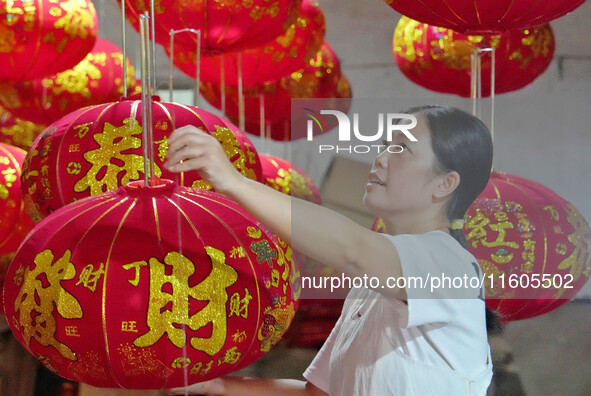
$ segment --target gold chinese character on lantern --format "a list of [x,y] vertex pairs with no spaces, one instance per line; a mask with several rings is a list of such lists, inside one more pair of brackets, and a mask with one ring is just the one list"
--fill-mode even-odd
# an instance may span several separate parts
[[[211,356],[220,351],[226,340],[226,305],[228,298],[227,288],[236,282],[238,278],[237,272],[225,262],[225,254],[221,251],[206,245],[205,249],[211,260],[211,272],[202,282],[190,288],[188,278],[196,272],[195,264],[184,256],[176,252],[171,252],[166,255],[163,264],[155,258],[149,259],[150,281],[150,292],[147,319],[148,332],[135,339],[134,346],[143,347],[154,345],[165,334],[172,343],[179,348],[184,347],[187,337],[183,325],[194,331],[211,324],[211,337],[203,338],[194,336],[190,338],[190,343],[193,348],[205,352]],[[200,301],[208,301],[207,306],[190,316],[189,302],[191,298]],[[163,285],[167,283],[171,284],[173,289],[169,292],[163,291]]]
[[248,318],[248,307],[249,303],[252,297],[246,287],[244,290],[244,296],[245,297],[241,298],[238,292],[234,293],[231,298],[230,303],[230,312],[229,316],[235,315],[236,316],[240,316],[244,318]]
[[81,284],[86,287],[93,292],[96,290],[97,284],[99,280],[101,275],[105,273],[103,268],[104,264],[100,262],[100,266],[95,272],[93,264],[89,264],[83,268],[79,275],[79,279],[75,285],[79,285]]
[[221,144],[227,156],[232,162],[235,168],[240,171],[243,175],[251,179],[256,179],[256,175],[253,169],[247,167],[246,162],[252,163],[254,162],[251,157],[246,155],[240,147],[240,144],[236,138],[235,134],[228,128],[215,125],[216,131],[212,131],[211,135],[215,137]]
[[[132,149],[140,148],[142,143],[141,139],[135,136],[142,133],[142,129],[138,121],[128,118],[123,121],[123,125],[117,127],[107,122],[104,125],[102,133],[97,133],[93,137],[99,148],[84,153],[83,157],[92,165],[85,175],[74,184],[74,192],[83,192],[90,188],[91,195],[95,195],[103,192],[115,190],[120,184],[125,185],[131,181],[140,179],[139,172],[144,170],[144,161],[143,156],[127,152]],[[154,174],[161,177],[161,169],[155,164]]]
[[82,318],[83,314],[82,308],[76,298],[61,286],[61,281],[72,279],[76,276],[76,270],[71,260],[71,251],[67,249],[62,257],[53,262],[54,256],[51,250],[47,249],[36,256],[34,260],[35,265],[34,269],[26,268],[24,277],[24,281],[15,302],[15,311],[19,313],[18,324],[21,329],[25,343],[29,345],[32,337],[43,346],[52,346],[64,357],[71,360],[77,359],[73,351],[66,345],[58,341],[55,337],[57,323],[54,314],[54,309],[62,317],[66,319],[75,319]]

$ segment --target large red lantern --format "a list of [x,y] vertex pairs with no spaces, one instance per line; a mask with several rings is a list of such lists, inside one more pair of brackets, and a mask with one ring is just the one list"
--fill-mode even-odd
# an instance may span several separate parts
[[[260,136],[260,116],[261,104],[263,102],[266,127],[265,135],[275,140],[282,141],[296,140],[305,137],[305,128],[298,128],[298,134],[292,134],[291,123],[300,120],[305,124],[305,115],[291,116],[291,98],[320,98],[335,99],[352,98],[351,90],[349,82],[340,70],[340,63],[336,54],[325,41],[319,52],[304,68],[284,77],[278,81],[266,83],[260,86],[244,89],[245,103],[245,131]],[[226,86],[226,114],[234,123],[239,121],[239,109],[238,86]],[[205,99],[218,108],[221,108],[221,86],[211,83],[201,83],[201,92]],[[330,108],[337,109],[347,113],[348,108],[340,108],[335,104],[329,103]],[[341,104],[346,101],[334,101]]]
[[[20,244],[28,233],[33,227],[33,222],[26,212],[21,198],[20,183],[22,167],[25,158],[26,152],[18,148],[6,144],[0,143],[0,252],[0,287],[2,286],[8,266]],[[0,309],[2,305],[0,302]]]
[[431,25],[445,27],[464,34],[475,34],[498,33],[513,29],[522,29],[543,24],[562,16],[573,10],[582,4],[584,0],[439,0],[383,0],[394,9],[402,14],[414,19]]
[[4,143],[19,147],[20,149],[28,150],[34,140],[46,127],[46,125],[41,125],[16,117],[11,113],[0,107],[0,143]]
[[[102,38],[98,38],[92,50],[82,61],[72,68],[42,79],[30,81],[0,81],[0,103],[16,116],[33,122],[48,125],[76,109],[92,105],[116,101],[123,96],[127,96],[123,91],[123,55],[121,49],[116,45]],[[127,60],[127,83],[131,94],[139,92],[139,85],[134,77],[135,71],[129,60]]]
[[90,0],[8,0],[0,9],[0,62],[3,66],[0,70],[0,79],[29,80],[45,77],[72,67],[81,61],[92,48],[98,33],[98,21],[95,9]]
[[277,342],[288,327],[296,309],[298,290],[292,287],[294,276],[289,246],[277,238],[230,199],[213,192],[177,187],[169,180],[147,188],[139,181],[115,191],[87,198],[56,211],[37,226],[23,244],[10,266],[4,290],[7,318],[17,339],[48,368],[63,377],[101,387],[156,389],[183,386],[186,374],[189,383],[204,381],[238,370],[259,358]]
[[464,227],[470,250],[478,260],[485,274],[487,306],[500,312],[504,321],[529,318],[552,310],[573,298],[589,278],[591,270],[591,230],[585,219],[571,204],[540,184],[521,177],[494,172],[486,188],[467,212]]
[[[155,40],[160,44],[166,46],[170,44],[170,29],[176,30],[188,28],[201,30],[201,44],[202,54],[211,55],[227,52],[238,51],[264,44],[286,30],[297,16],[301,5],[301,0],[257,0],[241,1],[197,0],[189,2],[181,2],[174,0],[161,0],[155,6]],[[139,32],[139,15],[150,12],[150,3],[142,0],[125,0],[126,10],[126,18]],[[197,40],[195,34],[182,33],[176,35],[175,44],[190,50],[195,49]]]
[[[259,85],[269,81],[279,80],[280,78],[304,67],[308,61],[316,55],[324,40],[325,26],[324,16],[321,9],[311,0],[303,0],[299,15],[286,31],[271,41],[260,46],[247,49],[239,53],[235,52],[214,56],[200,58],[200,76],[203,81],[221,85],[220,70],[224,70],[224,82],[228,85],[238,85],[241,74],[243,86],[247,87]],[[182,47],[175,49],[174,63],[179,69],[192,78],[196,78],[196,50]]]
[[[36,221],[58,208],[78,199],[112,190],[140,178],[145,169],[143,156],[141,100],[123,100],[119,102],[88,107],[73,112],[49,126],[35,141],[29,151],[23,172],[23,193],[28,206],[27,210]],[[212,187],[194,171],[177,174],[169,173],[163,166],[168,147],[167,139],[173,129],[186,125],[193,125],[217,138],[238,171],[253,180],[261,180],[261,170],[257,153],[247,137],[229,122],[201,109],[174,103],[154,101],[152,105],[154,144],[149,150],[154,151],[155,176],[177,180],[182,185],[208,189]]]
[[[532,82],[548,68],[553,57],[555,45],[554,38],[550,24],[523,30],[515,30],[492,36],[467,36],[449,29],[432,26],[402,16],[394,32],[393,45],[393,55],[398,66],[405,76],[422,87],[438,92],[457,94],[466,97],[471,96],[471,55],[478,48],[495,47],[495,93],[503,93],[513,91],[524,87]],[[490,52],[482,53],[482,96],[490,96],[491,57]]]

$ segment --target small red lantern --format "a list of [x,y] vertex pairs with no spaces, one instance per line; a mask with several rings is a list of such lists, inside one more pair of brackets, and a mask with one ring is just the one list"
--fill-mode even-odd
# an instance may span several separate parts
[[488,185],[467,212],[464,227],[470,250],[478,260],[485,274],[487,307],[501,312],[504,321],[530,318],[552,310],[572,299],[588,279],[591,271],[591,229],[580,213],[569,203],[541,184],[516,176],[493,172]]
[[21,119],[15,116],[1,107],[0,108],[0,143],[6,143],[20,148],[26,150],[28,150],[34,140],[46,127],[46,125],[39,125],[35,123]]
[[[33,122],[48,125],[69,113],[82,107],[116,101],[123,96],[127,96],[123,91],[123,73],[122,52],[119,47],[105,39],[97,38],[96,44],[92,50],[82,61],[72,68],[46,78],[32,81],[0,81],[0,101],[2,105],[16,116]],[[139,93],[139,86],[134,76],[135,72],[129,60],[127,60],[127,81],[130,94]]]
[[258,154],[261,162],[264,183],[269,186],[288,195],[303,199],[317,204],[321,204],[320,192],[314,182],[309,175],[300,168],[288,161],[281,158],[265,154]]
[[3,66],[0,70],[0,79],[27,80],[42,78],[72,67],[81,61],[93,47],[98,33],[98,21],[95,9],[90,0],[10,0],[0,10],[0,62]]
[[[305,126],[305,116],[291,117],[291,98],[352,98],[350,83],[340,71],[340,64],[336,54],[325,41],[321,49],[305,68],[290,74],[275,82],[269,82],[257,87],[251,87],[244,90],[245,100],[245,130],[255,135],[260,135],[260,120],[261,98],[264,105],[266,124],[270,132],[265,134],[275,140],[282,141],[296,140],[305,137],[305,128],[298,128],[298,135],[292,135],[291,128],[291,123],[301,119]],[[226,86],[226,114],[233,122],[238,122],[239,117],[238,86]],[[201,94],[214,106],[220,108],[221,104],[220,86],[212,83],[201,83]],[[348,108],[340,108],[335,105],[330,107],[347,113]]]
[[[20,244],[28,233],[33,227],[33,222],[26,212],[21,197],[20,189],[22,165],[25,158],[26,152],[18,148],[6,144],[0,143],[0,213],[1,217],[0,222],[0,287],[2,286],[8,266]],[[2,305],[0,301],[0,309]]]
[[144,187],[141,181],[115,191],[88,198],[62,208],[37,225],[18,252],[10,267],[4,289],[7,318],[17,339],[48,368],[63,377],[95,386],[140,389],[157,389],[183,386],[186,375],[189,383],[204,381],[238,370],[258,359],[278,341],[289,326],[295,311],[299,292],[293,287],[294,273],[289,246],[277,238],[230,199],[213,192],[177,187],[171,181],[162,181],[158,186]]
[[[187,28],[201,30],[201,47],[203,55],[214,55],[223,52],[238,51],[264,44],[273,38],[284,32],[298,15],[302,0],[259,0],[239,1],[199,0],[188,2],[181,2],[174,0],[161,0],[155,7],[155,41],[161,45],[168,46],[170,42],[170,37],[169,33],[171,29],[177,30]],[[137,31],[139,31],[139,16],[145,12],[151,13],[149,3],[142,0],[125,0],[126,10],[126,18]],[[175,36],[175,45],[182,46],[189,50],[195,50],[197,40],[194,34],[181,33]]]
[[[466,97],[471,96],[471,54],[478,48],[495,47],[495,93],[503,93],[513,91],[522,88],[531,83],[547,69],[553,57],[555,45],[553,33],[549,24],[528,29],[509,31],[500,35],[492,36],[467,36],[449,29],[432,26],[402,16],[394,32],[393,45],[393,55],[398,66],[405,76],[422,87],[438,92],[455,94]],[[491,55],[489,51],[482,55],[482,96],[490,96]]]
[[[228,85],[238,85],[240,64],[241,63],[243,87],[247,87],[260,85],[266,82],[278,80],[284,76],[304,67],[308,61],[315,56],[323,43],[325,31],[325,20],[321,9],[311,0],[303,0],[299,16],[286,31],[271,41],[260,46],[247,49],[239,53],[235,52],[214,56],[200,58],[200,76],[203,81],[221,85],[220,72],[223,60],[224,82]],[[179,49],[175,49],[174,63],[179,69],[192,78],[196,78],[196,54],[195,49],[189,50],[181,46]]]
[[[87,107],[73,112],[49,126],[34,142],[28,154],[23,171],[23,193],[31,216],[37,221],[58,208],[78,199],[112,190],[139,178],[144,171],[142,132],[141,100],[123,100],[119,102]],[[199,108],[155,100],[152,107],[153,119],[154,145],[150,150],[154,151],[155,175],[178,180],[181,185],[208,189],[212,187],[194,171],[177,174],[170,173],[163,166],[168,148],[167,139],[173,129],[186,125],[194,125],[218,139],[237,170],[251,179],[261,180],[261,169],[257,153],[247,137],[227,121]]]
[[482,0],[423,0],[419,1],[413,0],[383,0],[394,9],[402,14],[414,19],[431,25],[445,27],[464,34],[479,34],[498,33],[513,29],[523,29],[543,24],[560,17],[580,6],[584,0]]

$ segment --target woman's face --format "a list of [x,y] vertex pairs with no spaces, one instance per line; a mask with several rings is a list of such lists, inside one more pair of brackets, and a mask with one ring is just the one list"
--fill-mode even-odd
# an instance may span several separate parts
[[417,126],[410,131],[417,138],[417,142],[411,142],[404,134],[395,135],[389,144],[403,146],[404,150],[399,153],[384,150],[376,157],[366,185],[363,201],[365,206],[377,216],[387,217],[402,213],[411,214],[415,211],[422,211],[433,203],[433,192],[439,181],[439,177],[434,171],[434,163],[435,157],[431,144],[430,132],[424,117],[417,116]]

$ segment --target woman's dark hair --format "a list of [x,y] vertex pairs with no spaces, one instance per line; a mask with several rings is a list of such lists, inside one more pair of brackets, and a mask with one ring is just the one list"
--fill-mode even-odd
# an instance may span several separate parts
[[[493,144],[489,130],[480,119],[456,108],[438,105],[428,105],[406,109],[405,113],[413,114],[427,122],[430,131],[432,148],[435,155],[435,173],[441,173],[455,171],[460,175],[460,183],[448,201],[447,216],[451,223],[454,219],[463,219],[470,206],[487,185],[492,168],[493,154]],[[486,316],[487,322],[487,329],[492,335],[502,330],[499,314],[487,308]],[[450,234],[466,249],[467,243],[463,229],[455,230],[450,229]]]

